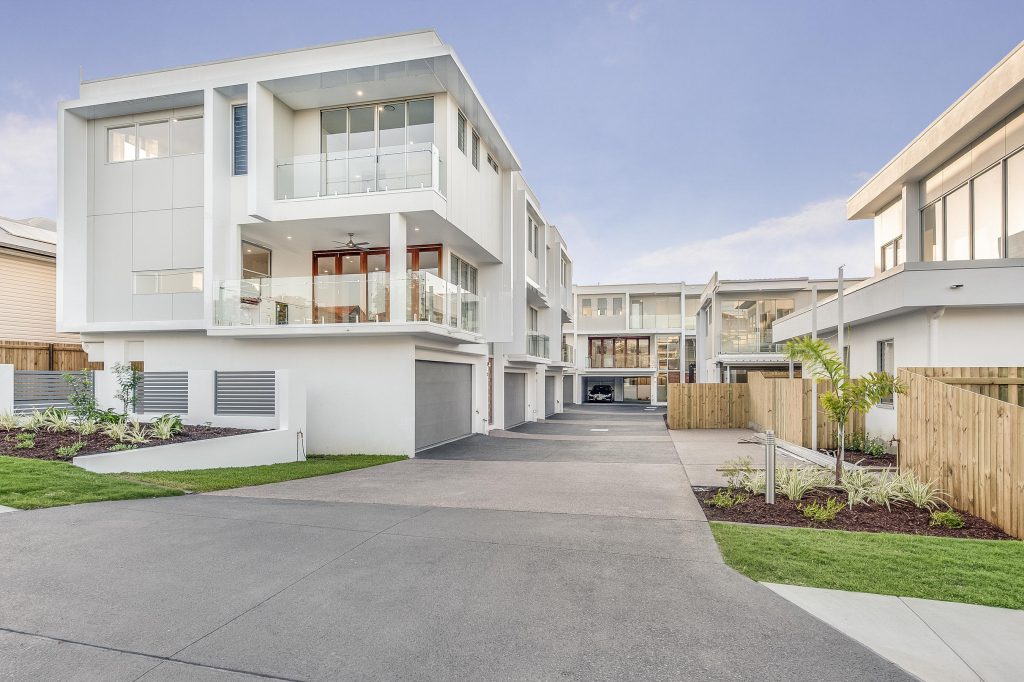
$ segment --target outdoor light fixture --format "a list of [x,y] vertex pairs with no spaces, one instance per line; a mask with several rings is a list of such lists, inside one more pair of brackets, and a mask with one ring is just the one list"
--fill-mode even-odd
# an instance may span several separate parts
[[950,285],[949,289],[959,289],[964,287],[964,284],[960,283],[957,283]]

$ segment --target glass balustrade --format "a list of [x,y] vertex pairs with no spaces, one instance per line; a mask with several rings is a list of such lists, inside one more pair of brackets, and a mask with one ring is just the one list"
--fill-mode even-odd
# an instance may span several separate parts
[[527,355],[538,357],[549,357],[549,336],[535,332],[527,332]]
[[562,343],[562,363],[573,364],[575,363],[575,348],[570,344],[566,344]]
[[355,150],[296,156],[276,164],[276,198],[280,200],[320,197],[329,197],[399,190],[432,188],[444,193],[442,166],[437,148],[431,145],[412,145],[408,147],[384,147],[367,150]]
[[215,325],[223,327],[328,324],[358,324],[396,321],[427,322],[475,333],[481,333],[482,298],[428,272],[409,272],[400,280],[407,292],[407,307],[405,320],[393,320],[390,309],[390,294],[392,283],[388,272],[374,272],[366,274],[332,275],[297,277],[278,277],[221,281],[215,303]]

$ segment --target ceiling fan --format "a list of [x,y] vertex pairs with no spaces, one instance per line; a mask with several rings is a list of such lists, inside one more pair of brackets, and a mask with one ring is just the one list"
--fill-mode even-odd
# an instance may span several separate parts
[[351,249],[366,250],[365,247],[370,243],[365,241],[359,242],[354,242],[354,233],[349,233],[349,239],[347,242],[343,242],[336,240],[331,240],[336,243],[342,245],[343,247]]

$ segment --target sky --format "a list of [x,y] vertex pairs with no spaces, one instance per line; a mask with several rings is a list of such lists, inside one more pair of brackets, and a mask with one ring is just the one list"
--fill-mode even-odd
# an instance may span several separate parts
[[0,216],[56,216],[56,102],[76,97],[80,73],[87,79],[432,27],[456,50],[518,155],[543,212],[568,240],[576,283],[704,281],[716,270],[724,278],[833,276],[841,264],[850,276],[870,274],[873,250],[871,222],[845,220],[845,199],[1024,38],[1024,2],[987,0],[809,1],[529,0],[508,3],[389,0],[385,3],[318,1],[27,2],[2,0],[5,29],[0,45]]

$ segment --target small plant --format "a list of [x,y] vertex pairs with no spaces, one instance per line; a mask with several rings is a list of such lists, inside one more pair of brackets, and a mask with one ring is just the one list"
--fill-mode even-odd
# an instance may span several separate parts
[[718,490],[712,498],[707,503],[717,508],[730,508],[749,500],[749,495],[744,492],[735,492],[726,488]]
[[0,430],[13,430],[19,427],[21,423],[21,420],[18,416],[11,413],[0,413]]
[[46,426],[45,413],[35,410],[22,420],[21,428],[31,431],[36,431]]
[[133,444],[117,443],[107,450],[111,452],[131,450],[137,448],[137,446]]
[[837,487],[846,493],[848,506],[851,510],[856,504],[868,504],[872,499],[872,495],[877,481],[876,477],[866,470],[857,468],[850,470],[844,470],[842,479]]
[[871,437],[864,440],[861,450],[866,454],[873,457],[885,457],[888,453],[885,441],[877,437]]
[[126,442],[136,444],[141,444],[148,443],[147,433],[147,429],[135,419],[131,419],[127,421],[127,429],[124,440]]
[[106,409],[108,410],[97,411],[93,416],[99,423],[112,423],[121,421],[124,417],[114,409]]
[[741,457],[736,459],[726,461],[722,467],[721,471],[726,480],[729,489],[734,490],[742,487],[742,482],[744,478],[753,472],[752,461],[749,457]]
[[62,433],[71,430],[73,427],[72,415],[66,410],[50,406],[42,414],[43,427],[50,432]]
[[180,416],[171,414],[166,414],[153,420],[150,424],[150,429],[153,436],[160,440],[167,440],[171,438],[182,431],[184,427]]
[[31,449],[35,447],[35,443],[36,435],[34,431],[23,431],[16,434],[15,439],[15,449]]
[[905,500],[905,496],[903,490],[903,486],[899,477],[890,473],[885,473],[881,475],[874,477],[874,485],[867,490],[868,499],[873,503],[886,506],[887,511],[891,511],[891,507],[892,503]]
[[82,441],[76,441],[75,443],[57,448],[55,452],[59,457],[67,459],[72,457],[78,453],[86,444]]
[[901,494],[903,498],[918,508],[934,510],[943,503],[947,494],[937,486],[937,481],[923,482],[913,474],[908,472],[899,476]]
[[100,429],[100,423],[94,418],[88,418],[80,421],[75,424],[74,429],[77,433],[83,436],[86,436],[94,434]]
[[823,505],[817,501],[813,501],[807,505],[797,505],[805,517],[813,521],[825,523],[833,521],[844,506],[841,501],[834,497],[828,497]]
[[126,419],[121,421],[105,423],[102,428],[102,433],[115,441],[122,442],[125,440],[129,427]]
[[118,385],[117,398],[122,403],[123,409],[122,415],[127,416],[130,410],[134,405],[137,387],[141,381],[142,375],[129,364],[125,363],[118,363],[113,366],[113,371],[116,377]]
[[945,510],[936,510],[931,512],[929,521],[929,525],[933,527],[943,527],[953,529],[963,528],[965,525],[963,518],[959,513],[952,509]]
[[830,478],[827,472],[816,468],[795,466],[793,467],[779,467],[776,471],[776,491],[794,502],[799,502],[812,490],[829,485]]
[[93,374],[91,370],[85,369],[80,372],[66,372],[62,375],[69,388],[68,401],[71,407],[71,411],[79,421],[91,418],[96,411],[96,405]]
[[861,431],[853,431],[855,432],[848,433],[845,438],[845,449],[856,452],[863,451],[865,439],[865,433]]
[[741,479],[741,488],[752,495],[761,495],[765,494],[767,486],[766,472],[762,470],[758,471],[752,471]]

